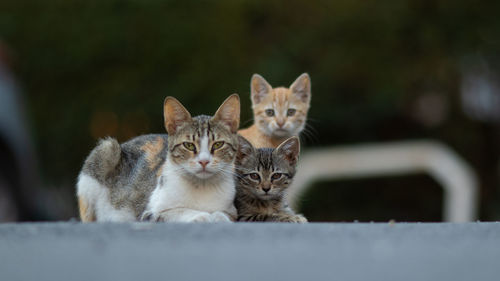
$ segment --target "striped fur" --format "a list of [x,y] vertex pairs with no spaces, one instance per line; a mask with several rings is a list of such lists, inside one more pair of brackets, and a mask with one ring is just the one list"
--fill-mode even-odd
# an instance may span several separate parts
[[229,221],[236,219],[236,210],[233,204],[235,192],[234,163],[239,144],[236,132],[239,124],[239,96],[233,95],[226,100],[212,117],[204,115],[193,117],[175,98],[167,97],[164,104],[165,125],[168,134],[142,135],[120,144],[115,139],[109,138],[100,141],[85,161],[77,182],[77,193],[81,218],[83,222],[102,221],[131,221],[144,220],[190,222],[206,222]]
[[277,149],[267,148],[262,148],[256,149],[244,138],[240,136],[240,148],[236,160],[236,171],[238,179],[235,203],[238,213],[238,221],[253,222],[289,222],[302,223],[307,222],[305,217],[296,213],[285,203],[285,193],[287,188],[291,183],[296,172],[296,165],[299,152],[299,141],[297,137],[292,137],[283,142]]
[[270,147],[275,148],[286,139],[292,136],[298,136],[304,129],[306,125],[308,111],[310,106],[311,94],[311,81],[308,74],[304,73],[297,78],[289,88],[281,87],[274,88],[261,76],[257,74],[253,75],[251,81],[251,96],[254,119],[254,124],[247,128],[237,132],[244,137],[257,148]]

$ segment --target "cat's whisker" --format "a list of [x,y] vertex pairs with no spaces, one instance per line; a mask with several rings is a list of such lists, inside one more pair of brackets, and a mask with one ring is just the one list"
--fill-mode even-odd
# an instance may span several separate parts
[[309,130],[315,132],[313,133],[318,133],[316,129],[311,125],[310,126],[309,122],[305,122],[305,128]]
[[251,123],[255,120],[252,118],[250,119],[249,119],[244,122],[241,122],[243,123],[239,125],[242,127],[244,127],[250,123]]
[[214,167],[211,169],[215,170],[215,173],[221,174],[223,175],[230,176],[234,177],[239,175],[238,174],[237,172],[232,170],[233,169],[227,169],[220,167]]
[[317,132],[311,125],[306,122],[305,125],[305,126],[300,136],[301,140],[308,140],[314,143],[316,143],[318,142],[318,138],[316,137],[317,133]]
[[307,117],[307,122],[311,122],[318,123],[321,121],[310,116]]
[[233,176],[237,176],[239,175],[235,172],[222,169],[220,170],[216,170],[216,174],[217,173],[225,175]]
[[185,172],[186,172],[184,168],[183,167],[175,168],[169,167],[169,169],[163,169],[163,170],[160,176],[165,176],[167,177],[171,175],[175,175],[182,171]]
[[[236,132],[240,119],[240,101],[238,96],[234,94],[227,98],[213,116],[203,115],[193,117],[179,101],[172,97],[166,97],[164,104],[164,121],[168,135],[145,135],[134,138],[120,145],[116,140],[109,138],[102,140],[86,159],[78,180],[77,187],[82,221],[128,221],[141,220],[191,222],[231,221],[236,214],[234,207],[226,203],[234,201],[234,180],[235,172],[231,169],[216,169],[223,176],[216,176],[209,173],[198,173],[200,165],[193,165],[193,160],[205,166],[207,151],[212,154],[214,159],[227,166],[232,164],[233,158],[228,158],[223,150],[213,154],[215,143],[227,143],[233,147],[237,147]],[[201,188],[211,186],[221,187],[209,201],[197,200]],[[109,193],[109,198],[102,198],[102,192]],[[110,198],[120,198],[118,203]]]
[[303,133],[305,134],[301,134],[300,138],[302,143],[309,143],[307,144],[316,143],[317,141],[317,139],[316,139],[311,135],[307,133]]

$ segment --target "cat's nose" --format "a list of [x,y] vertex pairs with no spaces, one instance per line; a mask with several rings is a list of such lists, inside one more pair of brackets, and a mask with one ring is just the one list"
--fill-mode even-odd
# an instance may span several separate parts
[[267,193],[271,188],[269,187],[263,187],[262,190]]
[[200,160],[198,161],[200,165],[201,165],[204,170],[209,163],[209,160]]
[[284,126],[285,122],[284,120],[277,120],[277,125],[281,128]]

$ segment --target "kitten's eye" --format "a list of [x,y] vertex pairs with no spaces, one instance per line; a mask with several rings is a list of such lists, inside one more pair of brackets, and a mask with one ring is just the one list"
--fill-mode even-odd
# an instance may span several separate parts
[[224,144],[224,141],[217,141],[219,142],[215,142],[212,146],[212,150],[216,150],[221,148]]
[[194,144],[189,142],[184,142],[183,145],[185,148],[191,151],[195,151],[196,149]]
[[296,111],[296,109],[293,109],[291,108],[287,110],[287,116],[291,116],[295,115]]
[[276,173],[272,174],[271,178],[272,180],[276,180],[281,178],[283,174],[281,173]]
[[252,173],[248,175],[250,176],[249,177],[252,179],[258,181],[256,180],[260,180],[260,177],[258,173]]
[[273,109],[266,109],[265,112],[267,116],[271,117],[275,115],[275,113]]

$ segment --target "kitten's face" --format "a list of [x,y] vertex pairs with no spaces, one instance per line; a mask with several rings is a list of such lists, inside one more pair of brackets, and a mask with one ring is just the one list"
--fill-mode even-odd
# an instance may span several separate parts
[[311,85],[309,76],[304,72],[289,88],[280,87],[273,89],[267,81],[258,74],[254,74],[251,81],[251,92],[255,123],[262,132],[267,135],[273,137],[282,138],[297,135],[304,129],[310,102],[311,92]]
[[253,148],[251,144],[242,137],[240,137],[240,147],[236,162],[236,172],[238,176],[239,186],[243,191],[256,197],[265,200],[275,198],[282,198],[286,189],[291,183],[296,171],[296,167],[299,151],[299,141],[297,137],[293,137],[286,140],[276,149],[268,148],[261,148],[257,149]]
[[171,100],[167,106],[167,100],[165,103],[165,120],[167,131],[169,134],[168,144],[169,148],[169,157],[176,167],[177,171],[185,176],[192,177],[202,180],[210,179],[216,175],[231,175],[234,167],[234,159],[236,155],[238,147],[238,141],[236,133],[239,123],[239,99],[237,95],[233,95],[226,100],[213,117],[203,115],[191,118],[188,112],[183,107],[179,107],[180,103]]

